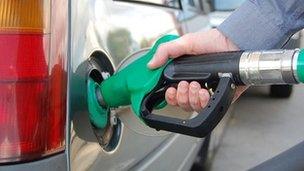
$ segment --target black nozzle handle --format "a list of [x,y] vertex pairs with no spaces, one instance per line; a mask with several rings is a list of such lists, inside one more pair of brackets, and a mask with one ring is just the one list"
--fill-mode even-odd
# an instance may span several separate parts
[[164,100],[165,95],[166,87],[159,87],[147,95],[144,99],[142,103],[141,110],[141,116],[147,125],[158,130],[163,130],[187,135],[197,137],[204,137],[208,135],[217,125],[223,117],[227,111],[232,101],[234,95],[235,89],[232,78],[228,76],[224,76],[219,79],[218,85],[214,93],[211,97],[207,107],[202,110],[197,116],[191,119],[186,120],[159,115],[152,113],[154,107],[158,104]]
[[241,80],[239,72],[239,67],[240,59],[244,51],[233,51],[231,52],[224,52],[207,54],[192,56],[185,56],[177,58],[171,61],[165,68],[163,72],[163,80],[165,80],[167,84],[177,83],[182,80],[189,81],[197,81],[201,83],[201,84],[206,83],[211,84],[219,81],[219,74],[224,73],[230,73],[233,80],[234,84],[239,85],[244,85]]

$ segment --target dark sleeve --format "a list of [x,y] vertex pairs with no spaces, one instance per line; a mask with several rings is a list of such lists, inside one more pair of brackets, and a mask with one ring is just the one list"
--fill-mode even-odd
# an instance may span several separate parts
[[218,30],[222,32],[225,35],[241,49],[246,50],[268,49],[281,48],[292,35],[304,27],[304,0],[248,0],[230,16],[220,25],[219,24]]

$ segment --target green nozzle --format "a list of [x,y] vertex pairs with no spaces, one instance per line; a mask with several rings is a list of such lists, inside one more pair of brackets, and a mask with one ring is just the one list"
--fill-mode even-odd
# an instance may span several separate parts
[[302,49],[299,54],[297,64],[297,74],[300,82],[304,83],[304,49]]
[[103,98],[106,105],[110,107],[115,107],[127,105],[132,105],[132,108],[135,114],[138,116],[140,115],[140,111],[141,103],[146,94],[148,94],[157,84],[159,80],[165,65],[157,69],[151,70],[147,66],[147,64],[151,59],[154,55],[156,51],[158,46],[163,43],[176,39],[179,36],[171,35],[166,35],[157,40],[157,41],[151,49],[151,50],[141,57],[106,80],[100,85]]
[[[116,107],[128,105],[132,104],[132,108],[135,114],[140,118],[140,110],[141,104],[146,94],[148,94],[157,84],[166,65],[163,66],[157,69],[151,70],[147,67],[147,63],[151,60],[160,44],[176,39],[179,36],[171,35],[165,35],[156,41],[153,47],[144,55],[129,65],[102,82],[100,86],[92,80],[88,79],[88,102],[90,117],[91,122],[96,126],[103,129],[106,125],[108,120],[109,108],[112,107]],[[98,102],[96,92],[96,88],[101,90],[102,97],[103,101],[106,105],[102,107]],[[158,107],[164,106],[164,103],[161,103]]]

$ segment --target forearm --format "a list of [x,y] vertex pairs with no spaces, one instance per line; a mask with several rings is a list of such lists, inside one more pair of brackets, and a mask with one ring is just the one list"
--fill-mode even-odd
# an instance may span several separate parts
[[293,34],[299,30],[304,27],[304,0],[248,0],[219,26],[218,29],[241,49],[247,50],[266,49],[280,48],[289,38]]

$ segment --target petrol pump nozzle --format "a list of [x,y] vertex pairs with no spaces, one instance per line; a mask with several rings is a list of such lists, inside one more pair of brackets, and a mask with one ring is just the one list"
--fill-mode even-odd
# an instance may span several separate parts
[[[209,134],[220,121],[228,109],[232,101],[236,86],[241,85],[257,85],[280,84],[296,84],[304,81],[304,50],[282,50],[262,51],[246,52],[242,51],[217,53],[194,56],[185,56],[170,60],[163,66],[154,70],[147,69],[147,64],[155,53],[159,45],[166,42],[174,40],[178,36],[166,35],[158,40],[148,53],[147,53],[107,79],[100,84],[95,83],[91,80],[88,81],[88,102],[91,121],[98,127],[104,127],[107,121],[106,112],[111,108],[115,108],[120,106],[131,105],[132,109],[136,116],[149,126],[158,130],[163,130],[198,137],[203,137]],[[201,111],[196,117],[187,120],[152,114],[153,110],[164,103],[165,92],[168,87],[175,86],[178,82],[183,80],[188,81],[198,81],[204,88],[213,89],[213,93],[206,108]]]
[[156,41],[153,47],[148,52],[138,59],[116,73],[99,84],[90,79],[87,80],[88,90],[87,88],[88,96],[88,107],[90,115],[90,119],[92,123],[96,126],[100,128],[104,128],[106,126],[108,119],[109,108],[116,108],[122,106],[131,105],[132,109],[134,113],[138,118],[142,119],[140,111],[142,101],[146,94],[153,90],[153,89],[158,83],[162,73],[165,66],[154,70],[147,69],[147,64],[153,56],[157,49],[160,44],[176,39],[179,36],[171,35],[166,35]]

